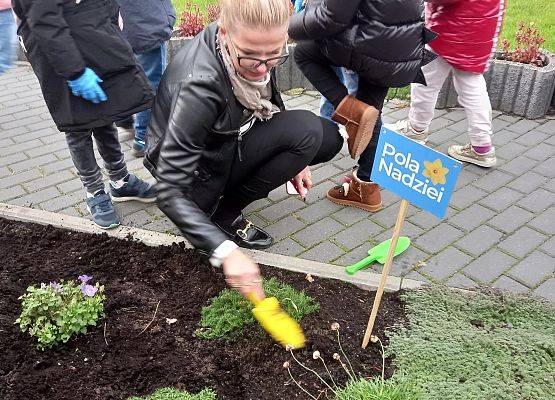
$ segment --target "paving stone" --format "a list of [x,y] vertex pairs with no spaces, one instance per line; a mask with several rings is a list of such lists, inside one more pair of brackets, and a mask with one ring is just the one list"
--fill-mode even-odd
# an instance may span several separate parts
[[474,204],[469,207],[449,218],[449,221],[454,225],[469,231],[474,229],[483,224],[495,215],[496,213],[478,204]]
[[500,212],[506,209],[513,204],[520,200],[524,195],[518,191],[505,187],[503,187],[489,195],[479,201],[480,204],[498,212]]
[[555,264],[553,258],[539,251],[535,251],[524,259],[512,269],[509,272],[510,276],[516,279],[527,286],[533,288],[548,277],[555,273]]
[[175,228],[175,226],[168,218],[164,217],[156,220],[154,220],[143,226],[144,229],[165,233]]
[[514,175],[522,175],[523,171],[527,171],[531,169],[538,164],[538,161],[526,157],[522,155],[513,159],[499,167],[499,169],[505,171]]
[[494,288],[506,291],[513,293],[526,293],[530,290],[527,287],[516,281],[506,276],[503,275],[491,285]]
[[31,140],[24,142],[19,143],[15,143],[10,140],[4,140],[0,141],[3,145],[0,148],[0,156],[6,156],[38,147],[39,146],[43,146],[42,142],[38,139],[33,139],[35,140]]
[[318,243],[335,234],[344,228],[344,226],[336,221],[328,217],[327,217],[307,227],[294,235],[293,238],[295,240],[305,247],[310,247]]
[[387,190],[381,190],[381,196],[383,207],[387,207],[391,205],[396,203],[401,200],[401,198],[395,194]]
[[326,198],[326,195],[329,189],[336,185],[330,181],[324,181],[317,185],[312,187],[308,193],[306,200],[307,204],[312,204]]
[[[369,212],[353,207],[345,207],[340,210],[332,215],[333,218],[345,225],[349,226],[353,224],[369,217]],[[376,214],[377,216],[381,211]]]
[[516,116],[506,114],[502,114],[497,118],[508,122],[511,124],[513,124],[521,120],[521,118]]
[[555,235],[555,207],[551,207],[539,215],[527,224],[528,225],[546,234],[551,235]]
[[16,174],[12,174],[8,172],[9,175],[5,177],[0,179],[0,189],[4,189],[13,186],[30,181],[31,180],[41,176],[40,172],[36,168],[31,170],[22,172]]
[[542,250],[553,257],[555,257],[555,237],[552,237],[551,239],[546,242],[540,247],[541,249]]
[[280,219],[292,212],[294,212],[306,206],[306,203],[301,200],[297,197],[288,197],[288,198],[280,202],[267,207],[257,213],[268,221],[275,221]]
[[455,207],[459,209],[463,209],[483,198],[488,196],[488,192],[471,185],[469,185],[455,191],[451,199],[450,204]]
[[11,175],[11,171],[9,171],[7,167],[0,167],[0,178],[3,178]]
[[345,157],[342,157],[337,160],[333,160],[333,165],[342,170],[345,174],[357,165],[356,161],[354,160],[349,156]]
[[498,229],[507,233],[511,233],[520,227],[533,218],[534,214],[533,213],[516,206],[511,206],[496,216],[489,220],[488,224]]
[[549,145],[544,142],[534,147],[527,151],[524,155],[529,158],[540,161],[543,161],[555,155],[555,146]]
[[511,189],[515,189],[521,192],[526,194],[530,193],[548,181],[548,178],[545,177],[532,171],[527,171],[516,179],[510,183]]
[[267,221],[260,217],[255,213],[251,213],[253,214],[247,214],[247,218],[255,225],[261,228],[264,228],[268,226],[269,224]]
[[12,204],[29,207],[42,203],[50,199],[60,196],[59,191],[54,187],[50,187],[45,189],[22,196],[17,198],[10,201],[10,204]]
[[81,217],[81,214],[73,207],[69,207],[59,211],[60,214],[65,215],[77,217]]
[[12,137],[13,141],[17,143],[25,142],[34,139],[42,139],[46,137],[51,136],[57,135],[58,136],[63,134],[54,131],[51,127],[46,129],[43,129],[31,132],[25,131],[25,134],[15,135],[15,133]]
[[419,269],[419,273],[424,273],[437,281],[442,281],[456,272],[460,270],[467,264],[472,261],[471,257],[452,247],[449,247],[427,261],[426,260],[426,265]]
[[0,166],[10,166],[10,167],[15,163],[28,159],[26,155],[23,153],[14,153],[16,154],[11,154],[7,156],[1,157],[0,158]]
[[86,195],[82,192],[75,192],[71,194],[65,194],[40,203],[41,208],[47,211],[56,212],[61,210],[75,205],[85,201],[85,197]]
[[[430,256],[413,246],[411,246],[402,254],[394,258],[389,275],[391,276],[404,277],[408,277],[415,269],[420,268],[417,270],[421,273],[422,269],[419,267],[425,263],[425,260]],[[369,269],[381,274],[383,270],[384,265],[375,262]]]
[[499,242],[504,234],[488,226],[479,226],[457,242],[456,245],[467,252],[476,256],[480,255]]
[[478,281],[484,283],[489,284],[503,273],[511,268],[517,261],[516,259],[496,249],[492,249],[475,260],[466,267],[464,269],[465,274]]
[[33,159],[27,159],[23,161],[17,162],[19,163],[10,164],[10,168],[15,172],[19,172],[27,170],[50,163],[54,162],[57,160],[54,155],[50,154],[46,154],[41,156],[32,158]]
[[286,217],[274,223],[265,229],[275,240],[280,240],[307,226],[297,219],[291,216],[286,216]]
[[125,225],[136,227],[142,227],[147,224],[153,221],[154,217],[150,215],[143,210],[136,211],[138,212],[125,215],[121,217],[122,223]]
[[[30,192],[36,191],[47,187],[56,185],[58,184],[75,178],[73,174],[67,170],[59,172],[55,174],[50,175],[42,176],[37,179],[24,183],[24,187]],[[32,171],[37,171],[35,170],[29,170]]]
[[546,133],[551,134],[555,133],[555,120],[550,120],[540,125],[535,129],[537,130]]
[[285,238],[285,239],[275,244],[266,251],[273,253],[291,256],[296,256],[306,250],[302,246],[297,243],[290,238]]
[[509,124],[506,128],[508,130],[521,134],[523,134],[532,130],[538,127],[539,123],[529,120],[523,119],[513,124]]
[[131,201],[127,202],[122,202],[114,204],[116,210],[121,218],[134,213],[140,210],[144,210],[144,209],[149,207],[150,205],[146,203],[143,203],[135,201]]
[[373,247],[373,244],[367,242],[353,249],[346,253],[342,256],[334,261],[333,264],[342,266],[347,267],[345,266],[351,265],[367,257],[368,255],[368,250]]
[[540,233],[527,227],[522,227],[509,236],[499,244],[499,248],[505,250],[505,251],[518,257],[523,257],[540,245],[547,239],[547,236]]
[[440,225],[442,220],[439,218],[425,211],[421,210],[410,217],[408,219],[410,222],[426,230],[436,227]]
[[443,118],[449,119],[449,120],[457,122],[466,119],[466,113],[464,109],[454,109],[450,111],[449,111],[443,115]]
[[332,240],[337,244],[349,250],[359,246],[363,243],[368,241],[382,231],[384,228],[369,220],[366,219],[356,223],[333,237]]
[[0,202],[6,202],[19,197],[24,196],[28,193],[23,189],[23,187],[19,185],[15,186],[12,186],[8,188],[0,190]]
[[[425,232],[424,230],[409,221],[405,221],[402,228],[401,232],[401,236],[405,236],[410,238],[413,243],[415,239]],[[390,239],[392,237],[394,228],[390,227],[389,229],[383,231],[379,234],[373,238],[377,243]]]
[[555,197],[552,193],[540,188],[531,193],[525,197],[517,203],[520,206],[537,213],[541,212],[545,210],[553,205],[555,201]]
[[495,191],[509,182],[515,178],[513,176],[505,172],[498,170],[491,170],[488,174],[474,182],[475,186],[491,193]]
[[308,223],[314,222],[324,217],[334,213],[343,208],[342,207],[325,199],[323,199],[303,209],[296,212],[297,216]]
[[540,296],[549,300],[553,302],[555,301],[555,278],[552,278],[543,283],[537,288],[532,292],[536,295]]
[[462,231],[447,224],[443,224],[434,228],[422,235],[416,240],[416,244],[424,250],[432,254],[437,253],[451,243],[453,243],[463,235]]
[[315,185],[335,176],[343,172],[342,170],[330,164],[328,164],[312,172],[312,180]]
[[272,205],[272,202],[270,201],[266,198],[255,201],[247,206],[243,211],[245,214],[249,214],[255,211],[257,211],[265,207]]
[[57,185],[57,187],[60,191],[62,193],[66,194],[74,192],[78,190],[83,190],[84,188],[82,182],[79,178],[73,178],[75,179]]
[[[523,154],[530,150],[526,146],[519,144],[515,142],[510,142],[506,144],[495,148],[496,156],[502,158],[510,160]],[[494,141],[495,143],[495,138]]]
[[514,139],[518,137],[519,135],[520,134],[514,132],[503,129],[499,130],[495,130],[495,127],[494,129],[495,134],[494,132],[492,139],[495,146],[503,146],[512,143],[514,143]]
[[456,273],[456,274],[449,278],[445,283],[447,286],[462,289],[470,289],[474,288],[479,285],[478,284],[464,275],[460,273]]
[[517,143],[522,144],[528,147],[533,147],[539,144],[549,137],[549,135],[539,131],[535,130],[518,136],[515,140]]
[[[33,117],[26,118],[25,121],[15,120],[1,124],[0,125],[0,129],[6,131],[19,127],[23,125],[27,125],[37,122],[42,122],[42,119],[38,116],[31,116]],[[20,100],[14,101],[16,100],[14,100],[13,104],[16,105],[17,101],[22,101]]]
[[543,175],[549,178],[555,178],[555,157],[550,157],[550,158],[544,161],[540,164],[534,169],[535,172]]
[[43,165],[42,167],[45,172],[45,173],[49,174],[66,169],[74,167],[74,165],[70,157],[68,159],[56,161]]
[[324,262],[329,262],[339,257],[344,254],[343,250],[342,250],[331,242],[323,242],[309,250],[299,255],[300,258],[307,259],[315,261]]
[[43,145],[39,147],[33,148],[29,150],[26,150],[26,154],[31,158],[50,153],[63,149],[66,154],[69,154],[65,141],[61,141],[46,145],[42,144],[41,140],[35,140]]

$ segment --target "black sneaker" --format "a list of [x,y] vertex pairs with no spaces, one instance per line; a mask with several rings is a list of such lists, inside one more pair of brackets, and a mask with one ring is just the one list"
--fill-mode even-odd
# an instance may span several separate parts
[[133,174],[129,173],[123,186],[117,189],[110,184],[111,195],[113,202],[119,202],[135,200],[146,203],[150,203],[156,201],[156,190],[155,185],[152,185],[140,179]]
[[135,139],[134,140],[132,148],[132,153],[135,157],[139,158],[143,158],[144,156],[145,146],[145,142],[141,140]]
[[240,247],[251,249],[265,249],[272,246],[274,242],[273,238],[266,232],[262,229],[256,226],[241,214],[231,225],[227,226],[216,221],[213,222],[221,229]]

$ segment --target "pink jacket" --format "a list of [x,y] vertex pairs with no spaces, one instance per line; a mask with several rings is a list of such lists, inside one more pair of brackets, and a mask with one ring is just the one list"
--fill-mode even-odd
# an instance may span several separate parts
[[12,7],[11,0],[0,0],[0,10],[11,9]]
[[497,41],[501,28],[505,7],[506,0],[466,0],[462,1],[444,0],[430,0],[427,7],[427,27],[440,36],[429,44],[434,51],[456,68],[465,71],[477,73],[483,73],[487,68],[497,46]]

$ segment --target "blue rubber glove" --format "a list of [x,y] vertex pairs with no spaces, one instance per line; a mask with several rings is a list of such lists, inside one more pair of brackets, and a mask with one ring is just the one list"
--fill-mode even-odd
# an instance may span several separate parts
[[294,8],[296,13],[300,12],[303,8],[303,6],[304,0],[294,0]]
[[81,97],[96,104],[107,100],[107,96],[99,84],[99,83],[103,82],[92,69],[86,68],[84,73],[78,78],[67,82],[74,96]]

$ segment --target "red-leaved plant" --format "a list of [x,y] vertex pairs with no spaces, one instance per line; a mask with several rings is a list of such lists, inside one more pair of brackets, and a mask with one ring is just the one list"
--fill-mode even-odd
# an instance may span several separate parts
[[184,8],[184,10],[181,16],[181,22],[179,26],[179,34],[183,37],[191,37],[195,36],[205,28],[208,24],[217,20],[220,13],[219,5],[208,5],[205,14],[198,5],[191,2],[187,2]]
[[541,52],[540,47],[546,40],[540,35],[539,29],[533,26],[533,22],[527,25],[521,20],[519,23],[519,28],[515,36],[516,40],[516,48],[513,50],[510,49],[510,43],[505,39],[501,42],[502,50],[500,57],[502,60],[512,61],[542,67],[546,66],[549,62],[547,56]]

